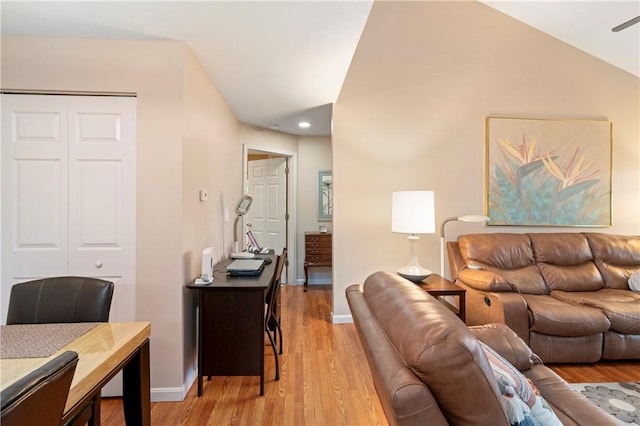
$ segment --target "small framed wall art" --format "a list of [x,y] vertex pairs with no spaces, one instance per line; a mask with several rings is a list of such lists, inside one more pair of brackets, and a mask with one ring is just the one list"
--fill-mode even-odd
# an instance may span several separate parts
[[332,173],[331,171],[318,171],[318,220],[332,220],[333,206],[333,196]]

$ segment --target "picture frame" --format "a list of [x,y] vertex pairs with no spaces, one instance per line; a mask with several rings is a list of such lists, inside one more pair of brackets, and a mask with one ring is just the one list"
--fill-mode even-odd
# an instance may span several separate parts
[[486,214],[489,218],[488,226],[567,226],[606,227],[611,226],[612,121],[602,120],[581,120],[486,117]]
[[318,220],[323,221],[332,220],[333,206],[333,194],[332,175],[332,171],[318,171]]

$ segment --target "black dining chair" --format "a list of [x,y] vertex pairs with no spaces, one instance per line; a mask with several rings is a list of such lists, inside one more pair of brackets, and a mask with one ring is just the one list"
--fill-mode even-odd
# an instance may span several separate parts
[[72,380],[78,361],[78,353],[71,351],[67,351],[5,388],[0,394],[1,405],[0,422],[3,426],[25,426],[29,425],[48,426],[60,426]]
[[[6,325],[19,324],[74,323],[81,322],[108,322],[110,309],[113,296],[114,286],[112,282],[96,278],[67,276],[63,277],[46,278],[16,284],[11,288]],[[81,425],[98,426],[99,422],[101,396],[99,392],[84,409],[76,416],[67,422],[65,426],[77,426]]]
[[276,380],[279,380],[279,357],[276,343],[279,336],[279,341],[280,345],[279,354],[283,354],[283,348],[282,333],[279,314],[277,307],[281,284],[281,277],[287,256],[287,250],[285,247],[282,253],[278,258],[276,264],[275,271],[267,292],[266,301],[265,332],[266,332],[274,352],[275,364],[276,371],[275,376]]
[[53,278],[47,278],[16,284],[11,288],[6,324],[31,324],[85,322],[108,322],[114,287],[112,282],[96,278],[78,277],[57,277]]

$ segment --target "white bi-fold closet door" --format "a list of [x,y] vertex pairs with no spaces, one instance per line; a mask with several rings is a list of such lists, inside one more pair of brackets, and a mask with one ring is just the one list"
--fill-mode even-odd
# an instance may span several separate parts
[[71,275],[99,277],[116,283],[109,321],[135,321],[135,199],[136,97],[2,94],[2,199],[1,264],[2,286],[2,321],[5,322],[11,286],[16,283],[44,277]]

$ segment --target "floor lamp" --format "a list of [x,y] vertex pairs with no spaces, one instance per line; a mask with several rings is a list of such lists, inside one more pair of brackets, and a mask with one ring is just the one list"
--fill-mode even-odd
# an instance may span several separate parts
[[489,217],[480,215],[464,215],[466,216],[455,217],[451,217],[447,218],[442,222],[440,230],[440,275],[445,278],[445,227],[446,223],[454,221],[467,222],[474,222],[478,223],[487,222],[491,219]]

